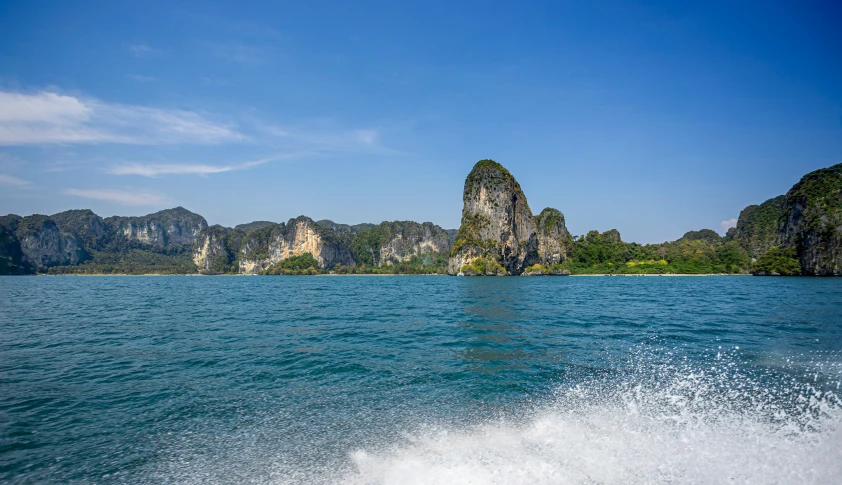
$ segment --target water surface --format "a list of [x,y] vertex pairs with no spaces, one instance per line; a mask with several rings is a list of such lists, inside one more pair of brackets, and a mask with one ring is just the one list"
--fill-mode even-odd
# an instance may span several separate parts
[[460,278],[436,277],[0,277],[0,481],[13,483],[60,482],[95,483],[703,483],[731,481],[761,483],[837,483],[842,473],[842,418],[838,398],[842,370],[842,279],[722,277]]

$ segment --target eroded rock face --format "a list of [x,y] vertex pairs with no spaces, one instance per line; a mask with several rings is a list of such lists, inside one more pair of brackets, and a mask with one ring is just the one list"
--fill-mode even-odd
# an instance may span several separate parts
[[491,160],[482,160],[475,165],[466,180],[463,192],[463,209],[461,225],[452,249],[448,265],[448,274],[456,274],[464,266],[479,258],[489,258],[499,263],[508,274],[519,275],[527,267],[539,261],[538,248],[539,244],[532,213],[523,192],[514,177],[501,165]]
[[320,268],[329,268],[338,264],[351,265],[353,261],[348,244],[333,231],[320,226],[308,217],[302,216],[282,224],[266,227],[249,233],[241,245],[239,262],[240,274],[255,274],[284,259],[309,253],[318,261]]
[[572,245],[572,238],[567,229],[565,223],[564,215],[556,209],[550,208],[545,208],[539,215],[534,218],[538,239],[538,253],[541,264],[548,265],[559,264],[565,262],[568,258],[568,252]]
[[436,253],[449,253],[451,245],[449,236],[442,228],[429,222],[420,223],[409,221],[397,221],[393,222],[384,222],[379,226],[388,237],[387,241],[380,247],[379,256],[379,265],[387,265],[407,261],[416,256],[432,255]]
[[111,230],[131,240],[135,240],[145,244],[160,246],[183,244],[193,244],[200,231],[208,226],[204,218],[181,207],[160,211],[156,213],[138,217],[112,217],[105,219],[106,226]]
[[46,215],[33,215],[21,219],[15,231],[25,261],[37,268],[42,269],[52,266],[61,265],[78,265],[83,258],[82,244],[75,235],[61,232],[55,222]]
[[815,171],[806,175],[786,194],[783,206],[785,218],[780,228],[779,236],[783,247],[795,247],[803,275],[842,275],[842,163],[831,167]]
[[192,258],[201,274],[218,274],[234,272],[237,265],[237,255],[246,232],[236,229],[231,229],[218,225],[213,225],[200,231],[194,244]]
[[736,228],[729,229],[726,239],[732,239],[738,241],[749,253],[752,258],[756,259],[769,250],[782,244],[779,228],[781,220],[784,215],[784,208],[785,196],[779,196],[768,200],[759,205],[751,205],[742,210],[739,216]]

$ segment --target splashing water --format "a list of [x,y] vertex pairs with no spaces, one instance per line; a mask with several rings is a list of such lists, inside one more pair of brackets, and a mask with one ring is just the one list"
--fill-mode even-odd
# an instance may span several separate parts
[[774,371],[742,370],[735,360],[720,355],[709,368],[687,363],[654,365],[644,356],[638,356],[624,376],[589,377],[575,384],[559,388],[553,403],[516,422],[499,421],[457,431],[442,430],[407,436],[408,443],[375,452],[357,450],[350,455],[357,470],[333,481],[337,483],[427,484],[688,483],[837,483],[842,474],[842,414],[838,397],[839,365],[815,362],[797,371],[793,365]]

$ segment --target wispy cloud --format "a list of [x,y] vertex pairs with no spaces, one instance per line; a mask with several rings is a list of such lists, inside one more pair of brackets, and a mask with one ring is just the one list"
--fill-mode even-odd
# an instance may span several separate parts
[[166,203],[167,199],[161,195],[142,192],[131,192],[119,190],[107,189],[65,189],[62,193],[68,195],[90,199],[109,201],[131,206],[160,205]]
[[196,175],[205,176],[213,174],[227,172],[243,170],[265,164],[274,159],[265,159],[231,165],[187,164],[151,164],[133,163],[121,165],[111,168],[107,172],[114,175],[137,175],[149,177],[156,177],[162,175]]
[[0,185],[19,187],[27,186],[31,184],[29,181],[16,177],[9,175],[0,174]]
[[129,43],[124,46],[133,56],[137,58],[154,57],[160,56],[164,54],[163,50],[151,47],[148,43]]
[[216,78],[204,77],[199,78],[205,83],[210,85],[214,85],[223,86],[228,85],[228,81],[224,79]]
[[128,74],[127,77],[138,82],[146,83],[153,82],[154,82],[158,80],[154,77],[135,74]]
[[721,221],[720,225],[723,231],[727,231],[729,228],[736,227],[738,221],[735,217],[730,219]]
[[0,145],[14,146],[21,145],[117,143],[151,145],[184,143],[211,144],[244,140],[248,138],[229,125],[210,120],[196,112],[107,103],[94,99],[87,99],[46,91],[32,94],[0,91]]
[[320,127],[298,128],[289,128],[265,124],[259,126],[259,130],[268,136],[270,142],[288,148],[304,149],[312,153],[359,153],[397,155],[401,152],[383,146],[380,141],[381,135],[379,129],[340,129]]
[[243,65],[256,65],[264,63],[273,57],[273,49],[270,45],[246,43],[238,41],[231,41],[229,42],[207,42],[202,45],[202,49],[216,57]]

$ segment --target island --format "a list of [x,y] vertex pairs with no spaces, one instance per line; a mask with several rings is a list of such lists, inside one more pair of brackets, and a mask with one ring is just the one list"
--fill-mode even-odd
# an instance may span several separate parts
[[625,243],[617,230],[570,235],[562,211],[547,207],[535,216],[517,179],[501,164],[488,159],[477,162],[465,180],[460,229],[445,229],[431,222],[391,221],[351,225],[299,216],[286,222],[256,221],[229,227],[208,224],[205,218],[180,206],[139,217],[101,217],[89,210],[71,210],[47,216],[36,214],[23,217],[12,214],[0,217],[0,275],[134,274],[271,275],[368,274],[419,274],[481,276],[516,276],[718,274],[774,276],[842,276],[842,163],[806,174],[787,193],[741,210],[737,224],[724,237],[709,229],[688,232],[679,239],[658,244]]

